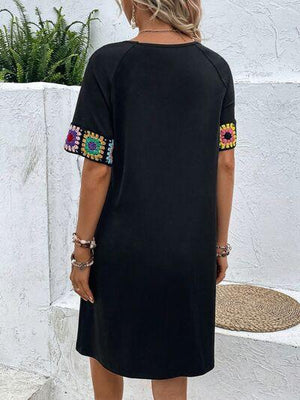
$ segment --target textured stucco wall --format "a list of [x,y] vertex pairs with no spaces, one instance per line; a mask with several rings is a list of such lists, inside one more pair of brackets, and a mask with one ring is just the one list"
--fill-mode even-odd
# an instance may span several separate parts
[[22,367],[29,367],[36,371],[47,372],[49,368],[48,327],[48,312],[50,299],[49,282],[49,275],[47,199],[47,151],[43,91],[33,85],[9,85],[2,89],[4,84],[0,84],[0,108],[1,112],[0,135],[0,143],[1,147],[0,156],[0,218],[1,224],[0,235],[0,252],[1,256],[0,279],[0,363]]
[[47,151],[48,171],[48,195],[49,241],[50,283],[51,302],[67,291],[65,290],[70,287],[69,275],[70,271],[70,256],[73,245],[71,242],[71,236],[76,227],[77,213],[80,185],[80,169],[84,160],[75,156],[71,160],[63,149],[64,142],[67,130],[73,116],[73,112],[79,91],[79,87],[67,87],[59,85],[52,85],[51,88],[45,88],[44,93],[44,105],[46,118],[45,123],[47,133],[48,153]]
[[298,255],[295,249],[299,249],[300,231],[300,189],[299,182],[300,160],[298,151],[299,145],[300,119],[300,83],[237,83],[236,88],[236,109],[238,140],[236,150],[236,170],[233,207],[232,211],[230,229],[230,242],[234,248],[228,260],[230,266],[227,276],[228,281],[245,282],[289,289],[299,290],[300,274]]
[[51,378],[21,370],[9,368],[4,366],[0,365],[0,392],[1,400],[55,400],[51,397],[52,383]]

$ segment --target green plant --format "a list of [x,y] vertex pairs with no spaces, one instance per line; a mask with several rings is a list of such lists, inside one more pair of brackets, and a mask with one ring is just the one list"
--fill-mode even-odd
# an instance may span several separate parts
[[[79,85],[82,79],[87,57],[87,52],[90,46],[90,28],[92,20],[100,20],[93,15],[99,10],[94,10],[89,14],[86,22],[77,21],[67,24],[61,8],[54,8],[56,16],[56,20],[43,20],[40,10],[36,7],[35,11],[38,19],[37,23],[29,21],[25,8],[19,0],[14,0],[20,14],[19,18],[15,16],[7,9],[0,10],[0,12],[6,12],[10,14],[10,21],[7,27],[5,24],[0,30],[0,81],[9,82],[34,82],[39,81],[52,82],[69,85]],[[79,30],[74,30],[75,25],[79,26]]]

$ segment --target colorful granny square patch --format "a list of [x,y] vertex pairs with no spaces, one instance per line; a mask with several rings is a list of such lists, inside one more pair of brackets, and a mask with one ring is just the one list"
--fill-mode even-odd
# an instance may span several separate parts
[[230,149],[235,147],[237,138],[236,131],[236,124],[233,122],[230,123],[228,123],[220,125],[219,149],[220,151]]
[[103,160],[103,156],[105,151],[106,141],[104,137],[90,131],[85,131],[83,135],[83,138],[81,147],[81,151],[84,156],[97,161],[101,161]]
[[98,134],[92,131],[84,130],[79,127],[72,124],[68,132],[64,147],[65,150],[72,153],[78,154],[97,162],[104,163],[108,165],[112,165],[113,161],[113,156],[112,156],[114,144],[114,140],[103,135]]
[[64,147],[65,149],[66,150],[70,152],[76,153],[78,154],[79,145],[81,136],[82,134],[82,130],[78,127],[74,125],[71,125],[69,131],[68,131]]

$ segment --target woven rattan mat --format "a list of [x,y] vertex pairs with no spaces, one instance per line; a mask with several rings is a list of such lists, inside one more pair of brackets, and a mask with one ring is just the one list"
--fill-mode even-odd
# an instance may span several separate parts
[[272,332],[289,328],[300,323],[300,303],[291,297],[275,290],[251,285],[229,284],[217,285],[216,302],[216,326],[231,330],[257,332]]

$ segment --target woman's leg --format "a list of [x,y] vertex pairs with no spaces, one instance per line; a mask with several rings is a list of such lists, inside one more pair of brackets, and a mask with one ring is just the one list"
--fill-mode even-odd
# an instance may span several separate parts
[[95,400],[122,400],[123,392],[123,377],[113,373],[109,371],[105,368],[94,358],[90,357],[90,365],[91,373],[93,384]]
[[152,391],[154,400],[187,400],[187,377],[180,377],[176,378],[160,380],[152,380]]

